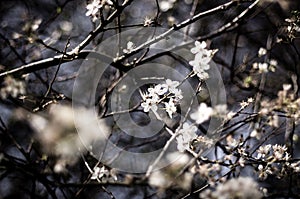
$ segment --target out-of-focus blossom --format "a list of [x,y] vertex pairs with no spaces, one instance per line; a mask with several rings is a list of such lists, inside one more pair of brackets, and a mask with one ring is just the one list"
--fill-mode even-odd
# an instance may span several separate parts
[[159,2],[159,6],[161,11],[164,12],[165,12],[173,8],[174,6],[174,2],[175,4],[176,0],[163,0]]
[[9,76],[5,77],[3,86],[0,91],[0,97],[3,99],[8,98],[6,97],[10,96],[14,98],[15,98],[26,93],[26,89],[25,84],[23,81],[20,81],[11,77],[12,76]]
[[261,57],[265,55],[266,55],[267,51],[266,49],[261,47],[258,52],[258,56]]
[[226,199],[230,198],[249,199],[259,199],[263,197],[263,194],[259,191],[259,187],[258,185],[252,178],[248,177],[241,177],[237,178],[234,178],[229,180],[224,183],[221,183],[217,186],[215,191],[208,190],[200,194],[200,198],[211,199]]
[[196,120],[194,121],[198,124],[200,124],[204,122],[210,118],[213,113],[213,109],[212,108],[207,106],[205,103],[201,103],[196,112],[195,112],[190,115],[191,119]]

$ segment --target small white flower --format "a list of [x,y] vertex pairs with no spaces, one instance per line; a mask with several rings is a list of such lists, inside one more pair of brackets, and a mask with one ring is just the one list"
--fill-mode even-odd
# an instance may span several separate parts
[[195,59],[189,62],[190,65],[199,70],[209,70],[210,68],[209,64],[208,64],[211,60],[211,58],[206,56],[204,57],[203,58],[202,54],[196,54],[195,57]]
[[208,147],[210,147],[214,144],[214,140],[209,138],[206,136],[201,136],[197,137],[197,140],[199,143]]
[[258,52],[258,56],[261,57],[267,53],[267,50],[266,49],[261,47]]
[[127,48],[122,50],[124,51],[123,52],[127,54],[132,52],[134,50],[135,46],[133,42],[129,41],[127,44]]
[[109,171],[103,166],[101,168],[99,167],[95,167],[93,170],[93,172],[91,178],[93,180],[100,179],[106,175],[107,176],[109,175]]
[[290,90],[292,87],[292,85],[290,84],[283,84],[283,90],[286,91]]
[[245,167],[245,159],[241,157],[238,162],[241,167]]
[[196,73],[200,80],[207,80],[209,78],[209,74],[203,70],[194,70],[195,74]]
[[252,64],[253,69],[258,69],[258,63],[256,62]]
[[144,27],[149,27],[153,22],[153,21],[150,17],[146,16],[144,19]]
[[87,12],[86,11],[86,16],[95,16],[96,14],[102,6],[100,2],[100,0],[93,0],[91,3],[86,6]]
[[155,86],[154,89],[155,93],[159,94],[157,95],[162,95],[166,93],[168,90],[168,88],[166,84],[159,84]]
[[180,83],[177,81],[173,81],[169,79],[166,79],[166,83],[167,87],[171,93],[174,93],[174,91],[177,87],[177,85],[178,87]]
[[259,72],[263,73],[267,73],[268,71],[268,64],[266,63],[258,63],[258,68]]
[[195,41],[195,47],[191,49],[191,52],[194,54],[201,53],[201,55],[204,49],[205,49],[207,45],[205,41],[203,41],[200,43],[199,41]]
[[270,153],[271,146],[269,143],[268,145],[262,146],[261,145],[257,151],[258,152],[257,157],[258,159],[262,158],[266,158],[264,157]]
[[278,63],[277,60],[273,59],[270,60],[270,65],[275,66],[277,66]]
[[175,113],[177,109],[172,99],[170,99],[168,103],[165,103],[166,112],[167,112],[170,118],[172,118],[173,113]]
[[153,96],[157,95],[156,90],[153,88],[151,87],[147,89],[149,93],[148,92],[148,96],[152,97]]
[[284,146],[281,146],[277,144],[272,146],[273,152],[274,157],[278,160],[281,160],[284,156],[285,154],[288,160],[289,154],[286,154],[287,148],[284,144]]
[[190,115],[191,119],[196,120],[194,121],[198,124],[200,124],[204,122],[209,119],[213,112],[213,109],[209,107],[206,107],[208,106],[204,103],[201,103],[196,112],[195,112]]
[[191,139],[192,138],[188,136],[190,135],[179,135],[176,139],[177,143],[177,147],[178,151],[183,152],[184,152],[184,151],[189,149],[189,143]]
[[171,92],[174,94],[175,100],[177,102],[181,100],[182,99],[183,99],[182,91],[179,89],[175,89]]
[[157,108],[157,103],[156,99],[149,99],[151,98],[147,99],[143,102],[141,104],[142,108],[143,106],[144,112],[149,112],[150,108],[152,111],[157,111],[158,107]]
[[213,114],[219,117],[226,118],[228,110],[227,109],[227,105],[225,104],[221,104],[217,105],[214,107]]
[[226,137],[226,141],[228,146],[232,148],[236,148],[239,144],[238,140],[234,139],[233,136],[230,135]]

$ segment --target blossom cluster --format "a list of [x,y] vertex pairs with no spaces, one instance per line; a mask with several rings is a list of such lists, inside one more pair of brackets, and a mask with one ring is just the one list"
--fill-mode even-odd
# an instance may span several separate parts
[[300,21],[300,15],[299,11],[292,11],[292,16],[289,18],[285,19],[285,20],[288,24],[286,28],[287,30],[287,37],[291,40],[295,39],[297,37],[297,33],[299,33],[300,31],[300,25],[299,27]]
[[[273,145],[269,144],[264,146],[260,146],[258,150],[257,149],[257,154],[256,159],[262,160],[264,164],[259,164],[258,167],[258,172],[259,178],[264,180],[265,179],[270,175],[275,175],[279,178],[285,176],[285,175],[288,171],[297,173],[300,172],[300,161],[291,163],[291,155],[287,152],[288,148],[285,145],[281,146],[277,144]],[[282,162],[279,165],[278,162]]]
[[196,135],[197,128],[194,124],[200,124],[208,120],[209,120],[209,118],[213,116],[221,118],[225,118],[225,115],[227,115],[227,106],[222,104],[220,105],[215,106],[214,108],[208,107],[205,103],[201,103],[198,107],[196,111],[191,113],[190,118],[194,121],[193,125],[186,122],[182,125],[182,128],[178,130],[178,135],[176,138],[177,144],[177,148],[180,152],[184,152],[185,150],[189,151],[193,148],[191,144],[194,139],[198,144],[204,145],[208,147],[213,145],[213,140],[207,137],[201,136]]
[[16,79],[13,78],[9,76],[7,76],[4,80],[4,84],[0,91],[0,97],[3,99],[8,98],[6,97],[10,96],[14,98],[18,97],[20,95],[24,95],[26,92],[25,83]]
[[94,180],[100,181],[101,182],[116,181],[117,179],[117,177],[115,172],[112,168],[112,170],[108,170],[105,166],[99,167],[97,166],[93,169],[91,179]]
[[[252,64],[252,68],[260,73],[266,73],[270,71],[273,72],[275,72],[277,65],[278,64],[276,60],[274,59],[270,59],[269,61],[265,62],[255,62]],[[262,57],[266,55],[267,54],[267,50],[265,48],[261,47],[260,49],[259,47],[258,53],[258,57]]]
[[135,44],[133,42],[129,41],[127,44],[127,48],[122,50],[124,51],[123,52],[127,54],[131,53],[134,49],[135,48]]
[[178,175],[180,171],[181,170],[190,162],[191,158],[191,157],[186,154],[181,154],[178,152],[172,152],[166,156],[167,161],[171,162],[170,166],[164,168],[156,171],[152,172],[149,178],[149,184],[152,186],[157,187],[161,189],[165,189],[173,185],[177,187],[179,187],[184,190],[190,190],[192,184],[193,176],[194,172],[190,169],[180,175]]
[[261,105],[261,109],[259,113],[261,116],[265,116],[267,117],[268,125],[274,127],[278,127],[279,125],[279,115],[278,117],[279,112],[283,113],[287,116],[294,119],[296,124],[300,123],[299,122],[300,116],[300,98],[296,98],[295,91],[292,90],[292,85],[288,84],[283,84],[283,89],[278,92],[277,96],[279,96],[274,100],[263,99],[260,104]]
[[202,41],[201,43],[198,41],[195,42],[195,47],[191,49],[191,52],[195,55],[194,60],[190,61],[189,64],[193,67],[193,71],[200,79],[201,80],[205,80],[209,78],[209,74],[207,72],[210,68],[209,62],[210,62],[213,56],[217,51],[218,50],[210,50],[204,49],[208,46],[207,45],[205,41]]
[[275,72],[277,64],[277,61],[273,59],[272,59],[268,62],[257,63],[259,62],[252,63],[254,64],[252,66],[254,70],[258,70],[259,73],[266,73],[270,71],[273,72]]
[[255,182],[252,178],[248,177],[240,177],[236,178],[233,178],[223,183],[218,184],[215,191],[209,190],[209,189],[205,191],[200,194],[200,198],[211,199],[218,199],[233,198],[237,198],[244,199],[253,198],[258,199],[263,197],[263,195],[259,190],[257,182]]
[[197,133],[196,135],[197,127],[195,125],[189,124],[186,122],[185,122],[182,127],[183,128],[178,131],[178,135],[179,134],[176,138],[177,143],[177,147],[178,151],[183,152],[186,150],[190,150],[190,145],[191,141],[197,138]]
[[86,7],[87,10],[86,15],[87,16],[91,16],[94,23],[98,18],[98,13],[101,8],[106,4],[111,6],[112,4],[113,6],[113,2],[110,0],[92,0]]
[[[169,79],[166,79],[165,83],[161,84],[158,84],[154,87],[152,87],[148,88],[148,92],[140,94],[142,95],[143,101],[141,105],[143,108],[144,112],[149,112],[149,110],[151,110],[155,112],[158,110],[158,105],[162,103],[164,104],[164,108],[171,119],[173,115],[177,110],[176,105],[180,103],[180,101],[183,97],[181,89],[176,88],[181,84],[177,81],[173,81]],[[168,99],[167,103],[163,101]]]

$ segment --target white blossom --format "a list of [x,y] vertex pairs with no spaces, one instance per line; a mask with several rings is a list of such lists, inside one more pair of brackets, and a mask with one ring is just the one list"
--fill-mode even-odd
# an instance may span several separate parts
[[267,50],[266,49],[261,47],[258,52],[258,56],[261,57],[267,53]]
[[268,145],[262,146],[261,145],[257,151],[258,155],[257,153],[257,157],[258,159],[262,158],[266,158],[264,157],[270,153],[271,146],[269,143]]
[[204,41],[203,41],[200,43],[199,41],[195,41],[195,47],[191,49],[191,52],[194,54],[201,53],[201,55],[207,46],[206,42]]
[[109,175],[109,171],[103,166],[101,168],[99,167],[95,167],[93,170],[93,172],[91,178],[93,180],[100,179],[105,175]]
[[202,41],[201,43],[198,41],[195,42],[195,47],[191,49],[191,53],[195,54],[194,60],[191,60],[189,63],[193,68],[194,73],[202,80],[205,80],[209,78],[209,74],[206,71],[210,69],[209,61],[210,62],[212,58],[212,57],[216,51],[217,50],[209,50],[205,49],[207,45],[206,42]]
[[173,81],[169,79],[166,79],[166,83],[167,87],[171,93],[174,93],[175,90],[179,90],[177,89],[176,89],[179,85],[180,83],[177,81]]
[[157,106],[157,101],[158,100],[154,99],[150,98],[152,99],[147,99],[143,102],[141,104],[142,108],[143,106],[144,112],[149,112],[150,109],[154,111],[157,111],[158,107]]
[[97,17],[96,15],[101,7],[102,7],[100,0],[94,0],[86,6],[87,12],[86,11],[86,16],[91,16],[93,17],[93,21],[96,21]]
[[169,10],[174,7],[174,2],[175,4],[176,0],[162,0],[159,5],[160,5],[160,10],[163,12],[165,12]]
[[208,64],[211,60],[211,58],[207,56],[203,56],[203,54],[198,53],[197,55],[196,53],[194,60],[190,61],[189,63],[192,67],[193,65],[193,70],[209,70],[210,68],[209,64]]
[[112,169],[110,171],[104,166],[103,166],[101,168],[97,166],[97,167],[94,168],[92,174],[91,179],[94,180],[95,180],[103,182],[111,181],[115,181],[117,180],[117,176],[115,171],[116,170]]
[[178,131],[178,135],[179,134],[176,138],[177,144],[177,148],[180,152],[184,152],[185,150],[189,150],[190,143],[193,139],[197,138],[197,133],[196,135],[197,127],[193,125],[191,125],[185,122],[182,127],[183,128]]
[[144,27],[149,27],[153,22],[153,21],[150,17],[146,16],[144,19]]
[[176,111],[177,109],[172,99],[170,99],[168,103],[165,103],[166,112],[167,112],[170,118],[172,118],[172,116]]
[[228,113],[227,106],[226,104],[218,104],[220,105],[216,105],[213,109],[213,115],[218,116],[216,117],[226,118],[227,116],[227,111]]
[[1,88],[0,93],[0,98],[4,99],[10,96],[14,98],[18,97],[20,95],[24,95],[26,92],[26,86],[24,82],[11,77],[12,76],[6,76],[4,80],[4,87]]
[[158,95],[162,95],[166,93],[168,90],[168,88],[166,84],[159,84],[154,87],[154,92],[158,94]]
[[201,198],[210,199],[227,199],[231,198],[248,199],[259,199],[263,197],[263,195],[259,190],[258,184],[251,178],[249,177],[237,177],[239,178],[234,178],[229,180],[224,183],[220,183],[216,188],[216,190],[212,192],[211,190],[201,193],[200,196]]
[[292,85],[290,84],[283,84],[283,90],[286,91],[290,90],[292,87]]
[[133,42],[129,41],[127,44],[127,48],[122,50],[124,51],[123,52],[127,54],[132,52],[134,50],[135,46]]
[[[183,97],[181,89],[176,88],[181,84],[177,81],[173,81],[169,79],[168,79],[162,84],[157,84],[156,86],[148,88],[146,93],[141,93],[141,94],[143,101],[141,105],[143,108],[144,112],[149,112],[150,109],[157,112],[158,106],[162,101],[165,106],[164,110],[165,109],[170,118],[172,118],[172,116],[176,111],[177,110],[176,105],[180,103],[180,101]],[[166,97],[170,101],[166,102],[163,102]]]
[[264,166],[260,164],[258,167],[259,176],[258,177],[263,180],[264,180],[269,176],[267,175],[272,175],[273,173],[270,168],[269,166],[265,166],[264,168]]
[[181,100],[182,99],[183,99],[182,91],[179,89],[175,89],[171,92],[174,94],[175,99],[173,99],[177,102]]
[[196,112],[195,112],[190,115],[191,119],[196,120],[194,121],[198,124],[200,124],[204,122],[209,119],[213,112],[213,109],[212,108],[207,106],[205,103],[201,103]]
[[272,146],[273,152],[274,157],[278,160],[280,160],[285,156],[283,155],[287,155],[286,157],[288,158],[288,154],[285,152],[287,151],[287,147],[284,145],[285,146],[281,146],[277,144]]
[[266,63],[258,63],[258,66],[259,72],[263,73],[267,73],[268,71],[268,64]]
[[273,59],[270,60],[270,65],[273,66],[277,66],[278,63],[277,60]]

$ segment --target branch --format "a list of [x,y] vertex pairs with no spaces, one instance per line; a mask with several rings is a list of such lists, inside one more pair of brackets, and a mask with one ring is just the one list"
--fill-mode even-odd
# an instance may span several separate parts
[[[56,65],[60,63],[64,63],[72,61],[76,59],[83,59],[87,57],[89,53],[93,53],[93,51],[83,51],[82,49],[88,45],[90,41],[94,39],[100,32],[104,30],[104,27],[108,24],[122,12],[126,6],[127,6],[134,0],[129,0],[124,2],[122,6],[113,13],[102,23],[93,31],[87,36],[85,40],[80,43],[74,50],[68,53],[66,57],[60,55],[49,58],[18,67],[2,73],[0,73],[0,79],[1,79],[8,75],[12,75],[16,76],[32,72],[50,67]],[[238,1],[233,0],[229,2],[216,7],[196,15],[190,19],[186,20],[179,24],[174,26],[165,32],[158,36],[133,49],[131,53],[125,54],[119,57],[115,60],[103,55],[97,54],[95,58],[100,56],[102,60],[107,62],[121,70],[126,72],[132,68],[123,66],[120,62],[143,49],[148,47],[153,44],[165,38],[170,35],[175,31],[183,28],[198,20],[203,17],[211,15],[219,11],[227,10],[238,3]],[[216,31],[204,37],[208,38],[221,33],[227,30],[231,25],[236,23],[240,21],[260,0],[257,0],[252,4],[231,22],[223,26]],[[191,41],[180,46],[180,48],[191,44]],[[203,37],[200,38],[199,40],[203,39]],[[90,55],[93,57],[95,54]],[[246,0],[241,2],[247,2]],[[174,50],[179,47],[175,47]]]

